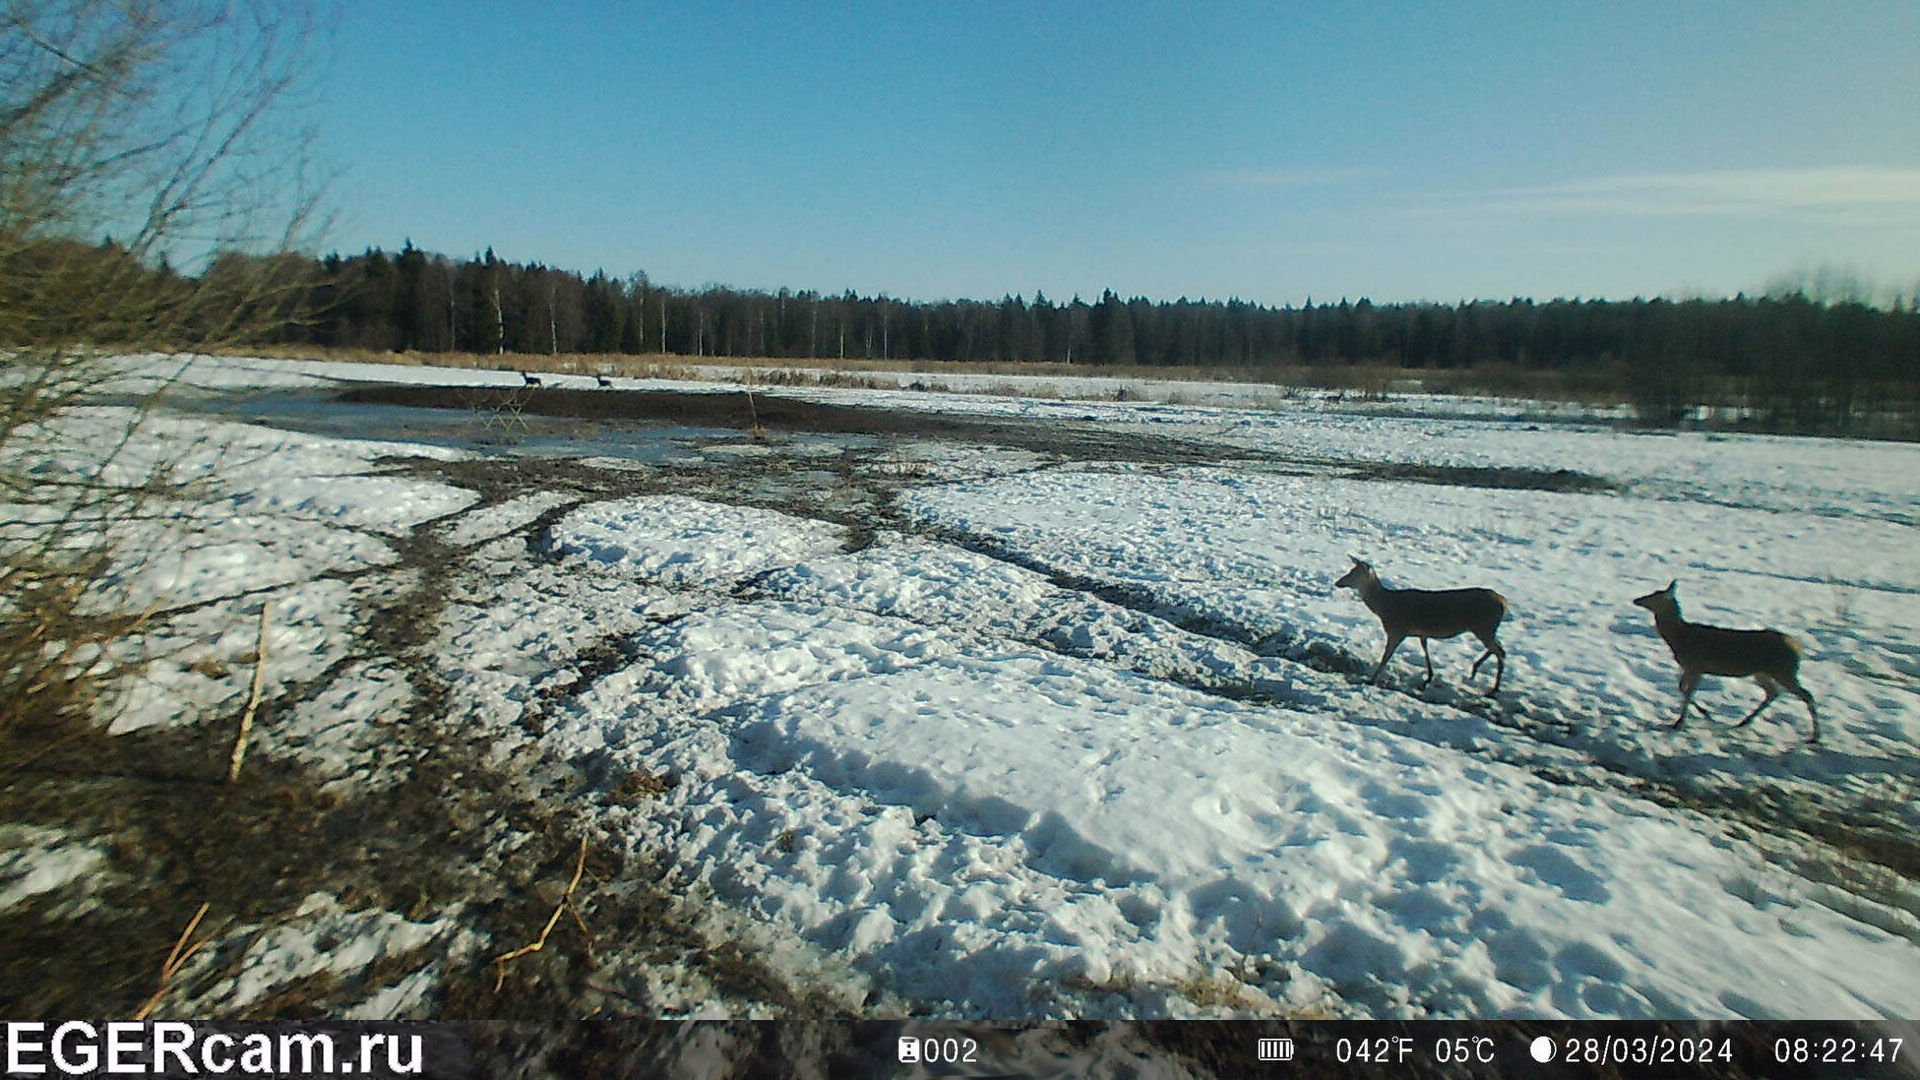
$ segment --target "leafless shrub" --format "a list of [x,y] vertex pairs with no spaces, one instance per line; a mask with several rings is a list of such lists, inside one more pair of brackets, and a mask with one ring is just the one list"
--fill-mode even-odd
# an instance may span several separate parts
[[[175,386],[186,364],[147,364],[136,383],[118,354],[233,345],[263,339],[295,317],[311,262],[289,254],[315,229],[318,182],[298,115],[320,19],[303,0],[8,0],[0,10],[0,584],[0,731],[84,715],[116,663],[109,645],[138,629],[152,614],[119,605],[138,535],[177,510],[187,480],[177,467],[190,447],[157,454],[143,435],[161,398]],[[122,390],[135,404],[77,441],[70,421],[103,385]]]

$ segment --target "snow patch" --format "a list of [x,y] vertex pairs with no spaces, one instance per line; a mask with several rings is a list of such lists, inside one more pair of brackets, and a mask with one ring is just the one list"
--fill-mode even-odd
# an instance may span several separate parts
[[77,884],[82,897],[67,901],[48,914],[50,918],[74,918],[96,905],[89,895],[99,887],[108,854],[96,846],[73,838],[63,830],[27,825],[0,825],[0,911],[5,911],[33,897],[69,890]]
[[230,929],[195,956],[178,982],[189,986],[215,972],[236,969],[184,1003],[183,1011],[199,1014],[232,1014],[299,980],[327,975],[343,983],[365,975],[376,962],[418,952],[418,966],[390,983],[364,986],[366,995],[359,1005],[346,1007],[339,1014],[342,1019],[391,1019],[419,1013],[440,972],[481,946],[479,937],[459,928],[452,915],[429,923],[411,921],[385,910],[349,911],[331,894],[318,892],[309,895],[286,921],[267,927],[245,926]]
[[552,530],[554,554],[586,560],[595,571],[643,580],[674,589],[723,587],[753,575],[838,549],[844,540],[841,528],[830,524],[750,507],[733,506],[682,496],[665,495],[636,497],[589,505],[567,514]]

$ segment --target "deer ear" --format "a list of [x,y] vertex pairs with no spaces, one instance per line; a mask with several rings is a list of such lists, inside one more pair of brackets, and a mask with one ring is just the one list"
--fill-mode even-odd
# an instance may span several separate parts
[[1677,585],[1677,579],[1672,579],[1665,591],[1670,594],[1673,594]]
[[1352,563],[1356,566],[1366,565],[1365,562],[1358,557],[1350,554],[1349,557]]

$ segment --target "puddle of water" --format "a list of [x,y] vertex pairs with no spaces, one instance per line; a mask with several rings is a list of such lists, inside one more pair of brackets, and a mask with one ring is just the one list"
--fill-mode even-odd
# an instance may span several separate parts
[[246,423],[336,438],[407,442],[465,450],[485,455],[557,458],[613,458],[648,464],[710,460],[729,462],[757,455],[823,457],[879,444],[873,436],[830,433],[783,433],[764,445],[738,429],[637,421],[610,421],[526,415],[514,418],[454,409],[340,401],[333,393],[261,393],[238,398],[175,400],[175,407]]

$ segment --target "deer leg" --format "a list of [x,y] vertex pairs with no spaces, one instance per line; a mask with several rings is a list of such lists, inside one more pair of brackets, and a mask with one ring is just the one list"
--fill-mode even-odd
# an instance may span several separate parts
[[1771,677],[1763,673],[1758,673],[1753,677],[1763,690],[1765,695],[1761,703],[1732,727],[1742,727],[1750,722],[1775,700],[1779,693],[1780,687]]
[[1784,682],[1784,687],[1808,705],[1812,731],[1808,740],[1809,744],[1818,744],[1820,741],[1817,712],[1812,695],[1794,678],[1790,678]]
[[1388,661],[1404,639],[1405,635],[1389,635],[1383,654],[1370,679],[1370,683],[1377,684],[1381,674],[1386,666]]
[[[1688,708],[1693,704],[1692,699],[1698,684],[1699,675],[1683,670],[1678,683],[1682,698],[1679,715],[1670,727],[1677,728],[1681,726],[1685,719]],[[1700,710],[1703,717],[1707,717],[1704,710]]]
[[1490,656],[1496,659],[1496,676],[1493,688],[1487,692],[1487,696],[1497,696],[1502,680],[1504,671],[1504,650],[1492,635],[1481,635],[1476,631],[1476,635],[1487,649],[1474,663],[1470,669],[1469,680],[1476,676],[1480,666]]
[[1431,682],[1434,673],[1432,667],[1428,645],[1429,638],[1419,637],[1426,666],[1426,675],[1421,684],[1422,689]]
[[[1704,720],[1712,721],[1713,715],[1697,702],[1693,702],[1692,708]],[[1701,676],[1697,673],[1692,676],[1692,684],[1687,692],[1687,696],[1690,700],[1699,684]]]

